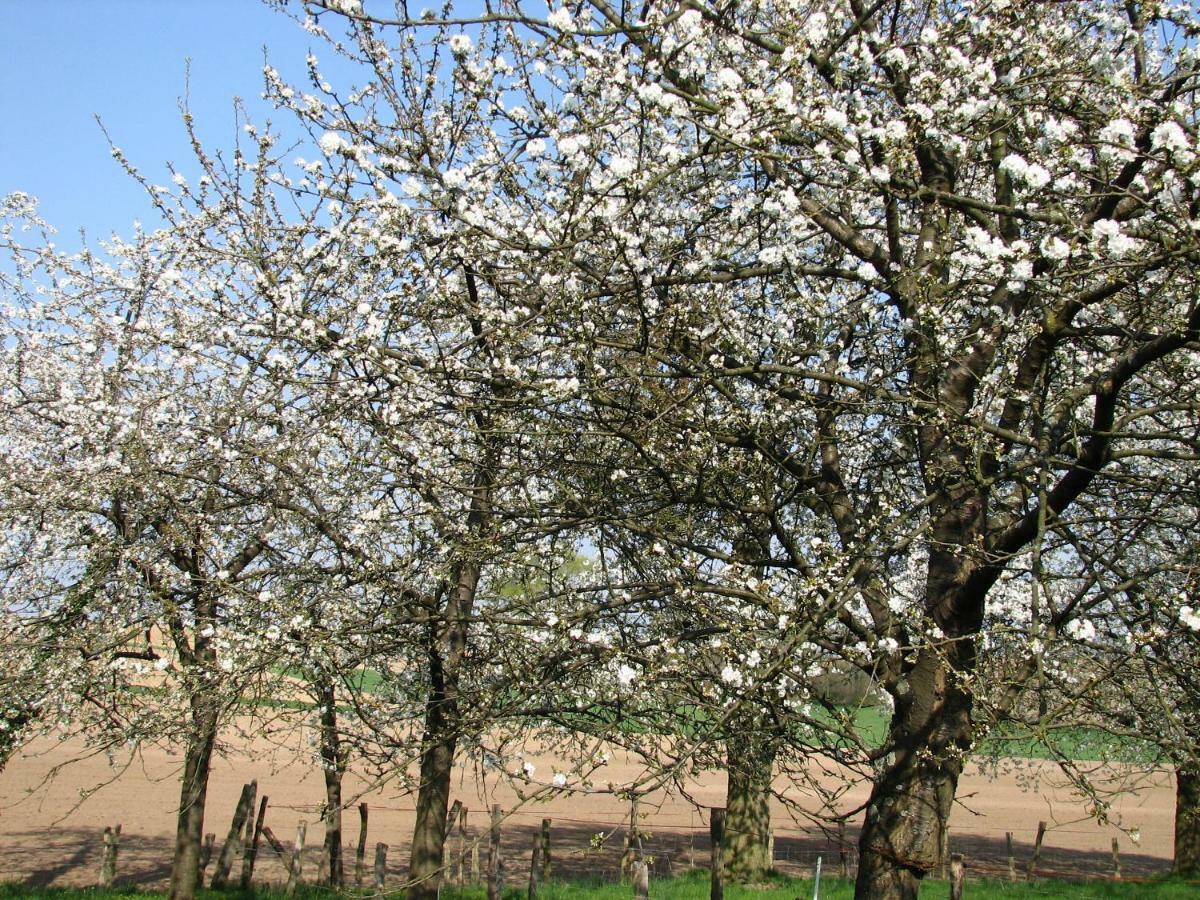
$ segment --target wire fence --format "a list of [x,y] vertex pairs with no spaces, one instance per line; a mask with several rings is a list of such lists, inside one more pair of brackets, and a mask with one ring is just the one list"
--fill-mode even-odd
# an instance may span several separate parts
[[[549,814],[536,807],[466,811],[457,803],[448,824],[442,880],[451,886],[485,882],[497,864],[508,887],[521,887],[536,867],[539,880],[630,883],[633,860],[643,861],[651,881],[663,880],[710,868],[713,858],[712,809],[697,807],[690,815],[637,813],[636,805],[621,819]],[[960,857],[968,877],[1025,882],[1024,894],[1055,896],[1052,879],[1138,881],[1163,874],[1168,867],[1165,859],[1113,843],[1106,852],[1056,845],[1055,837],[1073,838],[1077,829],[1048,827],[1044,821],[1025,834],[997,836],[985,830],[949,834],[933,877],[948,877],[952,855]],[[256,884],[281,884],[294,879],[317,883],[328,877],[328,859],[323,845],[322,810],[313,807],[279,806],[275,833],[262,827],[265,802],[255,832],[250,818],[233,822],[224,841],[208,834],[204,861],[213,874],[226,856],[236,872],[245,867],[238,860],[257,852]],[[368,841],[365,814],[360,827],[352,808],[342,819],[346,881],[400,890],[408,881],[408,834],[396,829],[414,811],[411,806],[371,805],[372,814],[393,813],[391,824],[382,815]],[[858,828],[843,821],[807,828],[782,826],[777,820],[769,841],[769,867],[780,874],[811,878],[819,865],[826,877],[855,878],[858,868]],[[139,837],[115,830],[94,843],[98,852],[103,847],[102,881],[113,882],[117,842],[121,843],[122,874],[118,880],[138,883],[141,879],[127,867],[129,841],[136,859]],[[290,840],[293,816],[308,824],[308,838]],[[160,873],[163,848],[144,847],[143,859],[158,855]],[[738,832],[731,829],[724,836],[725,853]]]

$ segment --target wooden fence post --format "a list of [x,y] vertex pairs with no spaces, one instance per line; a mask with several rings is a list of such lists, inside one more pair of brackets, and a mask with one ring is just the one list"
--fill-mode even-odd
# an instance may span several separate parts
[[634,860],[632,867],[633,883],[634,900],[648,900],[649,890],[649,868],[647,863],[643,857],[639,854],[638,858]]
[[528,895],[528,900],[537,900],[539,880],[541,875],[541,846],[540,835],[536,835],[532,850],[529,876]]
[[1008,869],[1008,881],[1015,882],[1017,877],[1016,872],[1016,867],[1013,843],[1013,836],[1012,832],[1006,832],[1007,861]]
[[1122,873],[1119,852],[1119,842],[1117,837],[1112,837],[1112,844],[1113,876],[1114,880],[1122,880]]
[[848,855],[846,832],[846,825],[844,820],[839,820],[838,825],[838,837],[840,877],[847,880],[849,876]]
[[549,818],[543,818],[541,825],[540,839],[541,847],[541,876],[542,880],[548,880],[552,872],[551,849],[551,828],[552,820]]
[[243,890],[249,890],[251,884],[259,846],[264,826],[265,815],[268,803],[268,798],[265,794],[260,801],[257,817],[253,823],[247,822],[247,837],[243,859],[240,885]]
[[1045,821],[1039,821],[1033,854],[1028,866],[1028,874],[1030,878],[1034,877],[1040,858],[1043,842],[1046,831],[1047,825]]
[[213,833],[207,833],[204,837],[198,869],[197,880],[197,886],[202,888],[205,871],[211,860],[215,844],[216,835]]
[[950,900],[962,900],[963,896],[965,873],[964,856],[960,853],[954,853],[950,855],[949,869],[951,885],[950,890]]
[[461,801],[456,799],[453,803],[447,815],[445,831],[445,838],[443,842],[443,864],[442,883],[453,883],[456,871],[460,873],[462,862],[461,857],[455,855],[451,849],[451,838],[461,813],[463,805]]
[[478,884],[481,879],[480,856],[480,839],[476,838],[471,847],[471,875],[473,884]]
[[358,807],[360,818],[360,832],[356,849],[355,880],[356,885],[361,886],[364,874],[365,855],[367,840],[368,812],[368,806],[367,802],[361,802]]
[[307,823],[302,820],[298,826],[294,849],[291,858],[291,863],[286,890],[287,895],[293,895],[301,880],[302,873],[303,853],[306,835]]
[[493,804],[491,811],[491,824],[489,836],[489,852],[487,868],[487,894],[488,900],[500,900],[503,890],[503,862],[500,850],[502,811],[499,804]]
[[464,804],[459,810],[457,825],[458,835],[456,859],[457,857],[456,885],[461,888],[465,882],[467,862],[466,825],[467,809]]
[[376,850],[374,862],[374,884],[375,888],[380,890],[385,887],[386,877],[386,860],[388,849],[388,845],[381,842],[376,844]]
[[99,887],[104,888],[110,888],[114,882],[121,830],[122,826],[118,824],[115,828],[105,826],[103,833],[103,852],[99,880]]
[[262,829],[262,835],[270,847],[275,851],[279,858],[285,869],[290,872],[292,865],[291,855],[281,842],[274,834],[269,826],[264,825]]
[[234,860],[241,848],[246,821],[253,809],[257,788],[257,781],[244,785],[210,885],[213,890],[223,890],[227,885]]
[[726,809],[722,808],[713,808],[710,812],[710,835],[712,845],[710,867],[711,865],[710,900],[723,900],[723,847],[725,832]]

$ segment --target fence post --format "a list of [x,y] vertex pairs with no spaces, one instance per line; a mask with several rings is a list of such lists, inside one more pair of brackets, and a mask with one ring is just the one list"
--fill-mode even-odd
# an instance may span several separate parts
[[1039,821],[1033,854],[1029,863],[1028,870],[1028,874],[1030,878],[1034,877],[1040,858],[1043,842],[1047,826],[1046,821]]
[[635,900],[648,900],[649,892],[649,868],[647,863],[639,854],[639,858],[635,859],[632,865],[633,887]]
[[465,871],[467,864],[466,825],[467,808],[463,805],[459,809],[457,825],[458,831],[457,865],[456,876],[456,886],[462,887],[465,880]]
[[226,839],[210,884],[211,889],[223,890],[227,885],[234,860],[240,849],[247,819],[252,811],[257,790],[257,783],[254,779],[252,782],[243,786]]
[[1006,832],[1007,859],[1008,871],[1008,879],[1011,883],[1016,881],[1016,867],[1013,843],[1013,836],[1012,832]]
[[286,890],[287,895],[293,895],[301,879],[302,873],[302,864],[303,852],[306,834],[307,823],[302,821],[298,824],[295,846],[291,858],[291,862]]
[[118,824],[115,828],[105,826],[103,833],[103,852],[99,880],[99,885],[102,889],[111,887],[115,878],[117,857],[119,849],[119,843],[122,825]]
[[839,870],[841,879],[848,879],[849,875],[848,856],[845,819],[838,821]]
[[711,867],[710,900],[723,900],[723,847],[725,831],[726,810],[722,808],[712,808],[710,814],[710,834],[712,846],[710,863]]
[[265,814],[268,803],[268,798],[265,794],[260,801],[257,817],[253,824],[247,821],[247,839],[243,861],[240,885],[243,890],[250,890],[259,845],[264,825]]
[[365,854],[367,842],[368,812],[368,806],[367,802],[361,802],[358,806],[360,818],[360,831],[356,851],[355,874],[355,884],[361,887],[364,874]]
[[822,868],[822,857],[818,854],[816,861],[814,877],[814,887],[813,900],[820,900],[820,888]]
[[950,890],[950,900],[962,900],[963,896],[965,873],[965,867],[963,854],[959,853],[954,853],[950,855],[949,870],[951,883]]
[[456,824],[461,814],[462,804],[461,800],[456,799],[452,804],[446,817],[443,845],[443,862],[440,883],[445,884],[453,883],[455,877],[456,867],[461,868],[461,858],[456,858],[451,848],[451,839]]
[[549,818],[543,818],[541,826],[540,840],[541,844],[541,876],[542,880],[548,880],[552,872],[551,849],[551,828],[552,820]]
[[374,885],[376,889],[384,889],[386,880],[386,859],[388,851],[388,845],[384,843],[380,842],[376,844],[376,850],[374,862]]
[[487,870],[487,894],[488,900],[500,900],[503,890],[503,862],[500,850],[502,811],[499,804],[493,804],[491,811],[491,824],[489,836],[489,850]]
[[204,835],[204,842],[202,846],[197,876],[197,886],[202,888],[205,871],[211,859],[214,848],[216,835],[212,832]]
[[291,855],[289,852],[274,834],[269,826],[263,825],[262,832],[263,837],[278,856],[285,869],[290,872],[292,866]]
[[1122,880],[1122,873],[1119,852],[1119,842],[1117,837],[1112,837],[1112,844],[1113,876],[1114,880]]
[[529,900],[537,900],[539,879],[541,874],[541,846],[540,835],[534,837],[535,838],[532,850],[530,867],[528,893]]

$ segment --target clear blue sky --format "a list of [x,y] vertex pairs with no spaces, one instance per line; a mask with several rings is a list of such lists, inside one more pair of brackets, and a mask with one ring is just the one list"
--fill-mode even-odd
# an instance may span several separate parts
[[256,121],[265,119],[266,104],[261,101],[263,49],[267,45],[272,64],[293,81],[303,76],[305,53],[311,48],[323,63],[333,55],[287,17],[254,0],[0,0],[0,195],[20,190],[40,198],[40,214],[58,229],[61,247],[75,246],[78,228],[85,227],[90,242],[114,232],[128,235],[134,218],[155,222],[140,188],[115,163],[94,116],[100,115],[114,141],[151,180],[167,184],[166,160],[176,161],[185,173],[192,171],[189,149],[177,104],[187,88],[185,61],[191,58],[190,106],[206,145],[231,148],[236,130],[232,98],[242,96]]

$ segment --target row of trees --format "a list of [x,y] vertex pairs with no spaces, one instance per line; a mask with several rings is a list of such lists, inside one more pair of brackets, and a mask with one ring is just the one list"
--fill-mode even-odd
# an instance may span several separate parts
[[[1197,409],[1188,389],[1197,379],[1195,12],[1165,3],[939,4],[649,2],[638,8],[588,0],[542,12],[515,0],[434,16],[343,0],[291,10],[309,31],[360,66],[362,84],[330,86],[310,59],[311,85],[289,85],[268,66],[267,93],[312,139],[304,160],[288,138],[252,124],[228,157],[196,147],[197,173],[167,189],[143,180],[164,226],[74,257],[20,231],[42,228],[27,197],[7,199],[0,396],[6,661],[15,683],[5,733],[70,723],[103,745],[161,736],[187,746],[172,895],[193,894],[209,760],[222,730],[248,702],[308,682],[320,712],[329,846],[339,846],[340,773],[352,751],[387,772],[418,762],[410,896],[437,895],[453,764],[474,753],[529,781],[513,751],[532,738],[558,748],[563,769],[538,781],[584,791],[591,739],[622,743],[654,762],[642,791],[693,764],[730,764],[730,830],[751,836],[733,863],[748,878],[762,870],[769,775],[826,752],[873,780],[860,843],[859,897],[911,898],[936,862],[964,761],[992,723],[1080,721],[1133,731],[1169,712],[1180,788],[1181,867],[1196,865],[1196,687],[1180,661],[1195,641]],[[852,672],[868,679],[893,710],[886,740],[871,742],[823,684]]]

